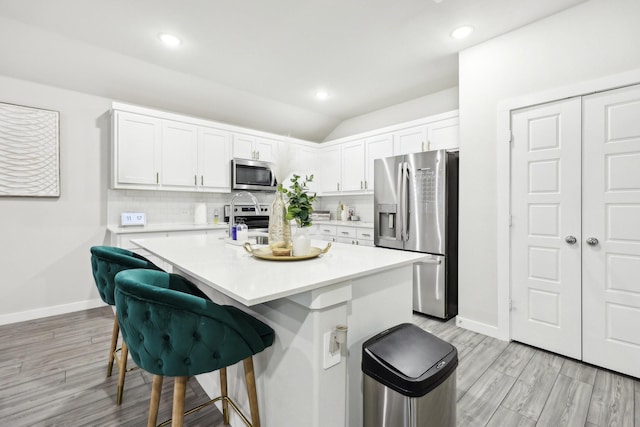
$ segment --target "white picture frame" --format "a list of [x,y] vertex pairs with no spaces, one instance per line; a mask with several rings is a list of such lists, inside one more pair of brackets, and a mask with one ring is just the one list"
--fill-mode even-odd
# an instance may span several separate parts
[[0,196],[41,197],[60,197],[60,160],[59,137],[59,112],[55,111],[0,102]]

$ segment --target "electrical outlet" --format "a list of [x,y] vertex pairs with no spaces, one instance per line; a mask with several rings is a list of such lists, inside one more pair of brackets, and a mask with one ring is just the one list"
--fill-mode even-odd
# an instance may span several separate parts
[[323,368],[327,369],[340,363],[341,359],[341,350],[339,346],[335,353],[331,353],[330,348],[330,343],[332,334],[332,330],[324,333],[323,363]]

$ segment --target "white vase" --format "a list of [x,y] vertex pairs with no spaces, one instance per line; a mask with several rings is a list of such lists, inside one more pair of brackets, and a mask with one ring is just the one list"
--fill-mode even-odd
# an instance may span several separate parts
[[303,256],[308,255],[311,251],[311,240],[308,233],[308,228],[304,227],[298,227],[296,233],[292,239],[292,246],[293,256]]

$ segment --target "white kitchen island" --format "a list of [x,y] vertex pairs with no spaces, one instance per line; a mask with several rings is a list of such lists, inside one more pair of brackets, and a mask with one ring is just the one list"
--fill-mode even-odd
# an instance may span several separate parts
[[[243,248],[226,243],[216,235],[166,237],[135,240],[136,244],[171,264],[176,272],[192,280],[215,302],[237,306],[265,322],[275,330],[275,343],[254,358],[261,421],[264,427],[296,427],[303,426],[326,427],[356,427],[362,425],[362,385],[361,360],[362,342],[383,330],[402,322],[412,322],[412,264],[427,259],[423,254],[372,247],[333,243],[328,253],[313,259],[289,262],[260,260],[245,252]],[[229,394],[249,414],[242,363],[228,369]],[[347,342],[339,352],[331,355],[327,347],[329,334],[338,325],[348,325]],[[198,380],[210,396],[219,395],[218,373],[199,375]],[[324,248],[328,242],[313,240],[312,246]],[[231,425],[243,425],[232,411]]]

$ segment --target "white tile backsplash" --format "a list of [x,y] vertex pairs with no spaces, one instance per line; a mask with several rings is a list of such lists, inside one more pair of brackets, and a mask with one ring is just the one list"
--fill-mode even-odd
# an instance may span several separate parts
[[360,217],[360,221],[367,222],[373,222],[373,195],[351,195],[347,196],[327,196],[319,198],[320,206],[316,209],[329,210],[331,214],[331,220],[336,219],[336,213],[339,202],[342,202],[343,205],[355,208],[355,214]]
[[[208,193],[134,190],[117,190],[109,189],[107,204],[108,214],[107,219],[109,225],[119,225],[121,212],[146,212],[148,224],[190,224],[194,222],[195,204],[204,202],[207,206],[207,223],[213,223],[214,210],[219,209],[220,221],[223,221],[223,206],[230,203],[231,198],[234,193]],[[350,196],[340,196],[320,197],[314,205],[315,209],[329,210],[331,215],[334,220],[337,206],[340,201],[345,205],[354,207],[361,221],[373,222],[373,195],[352,195]],[[267,193],[253,192],[260,203],[271,203],[274,197],[273,193]]]

